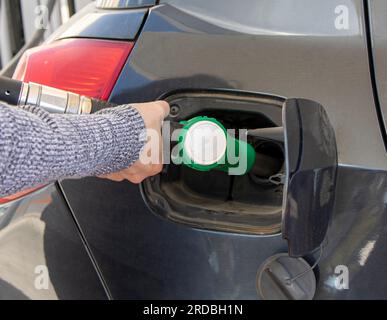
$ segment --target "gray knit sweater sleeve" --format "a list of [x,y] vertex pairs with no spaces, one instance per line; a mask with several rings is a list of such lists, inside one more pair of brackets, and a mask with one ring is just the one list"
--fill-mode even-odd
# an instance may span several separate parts
[[29,106],[21,108],[0,104],[0,197],[63,178],[75,178],[105,174],[118,171],[129,166],[138,159],[141,150],[145,143],[146,137],[144,123],[142,118],[135,108],[126,105],[104,110],[91,115],[73,115],[51,114],[39,108]]

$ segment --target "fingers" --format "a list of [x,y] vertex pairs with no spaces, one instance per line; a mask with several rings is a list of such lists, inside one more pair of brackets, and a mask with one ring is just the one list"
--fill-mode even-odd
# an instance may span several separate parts
[[135,176],[131,176],[127,177],[127,180],[134,184],[139,184],[147,177],[141,176],[133,175]]
[[160,106],[163,113],[163,119],[168,116],[170,112],[170,108],[169,104],[165,101],[161,100],[157,101],[156,101],[159,105]]
[[163,166],[162,163],[154,164],[142,165],[137,162],[135,164],[128,168],[121,171],[124,174],[130,176],[138,175],[151,176],[155,175],[161,172]]
[[148,165],[141,169],[137,168],[133,168],[133,166],[127,169],[125,169],[118,173],[112,174],[107,176],[108,179],[115,181],[120,181],[127,180],[133,183],[138,184],[148,177],[153,176],[161,172],[162,168],[162,164],[157,164],[153,165]]
[[109,179],[110,180],[118,182],[123,181],[125,178],[119,173],[110,173],[112,174],[108,174],[99,176],[99,178]]
[[133,183],[138,184],[148,177],[153,176],[161,172],[162,168],[162,164],[157,164],[143,165],[139,162],[137,162],[130,167],[119,172],[103,175],[98,177],[111,180],[116,182],[120,182],[124,180],[127,180]]

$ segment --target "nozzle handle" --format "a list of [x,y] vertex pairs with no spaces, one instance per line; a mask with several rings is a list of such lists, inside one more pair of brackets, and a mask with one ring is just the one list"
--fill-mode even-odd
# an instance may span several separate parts
[[51,113],[87,114],[94,113],[103,109],[116,106],[116,104],[109,102],[91,98],[67,91],[31,82],[27,83],[4,77],[0,77],[0,100],[12,105],[22,106],[27,105],[37,106]]

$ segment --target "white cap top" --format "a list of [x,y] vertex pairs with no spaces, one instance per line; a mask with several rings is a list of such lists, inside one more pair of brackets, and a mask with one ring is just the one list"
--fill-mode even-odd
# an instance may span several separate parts
[[210,165],[219,161],[226,152],[227,141],[225,132],[219,125],[211,121],[203,120],[204,121],[199,121],[191,126],[188,130],[185,137],[184,146],[185,151],[191,160],[195,163],[201,165]]

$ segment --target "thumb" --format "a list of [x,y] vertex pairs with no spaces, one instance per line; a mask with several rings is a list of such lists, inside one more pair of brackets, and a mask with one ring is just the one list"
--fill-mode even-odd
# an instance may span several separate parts
[[170,111],[170,107],[168,102],[162,100],[158,100],[157,102],[160,107],[162,111],[162,117],[163,119],[167,117],[168,116]]

